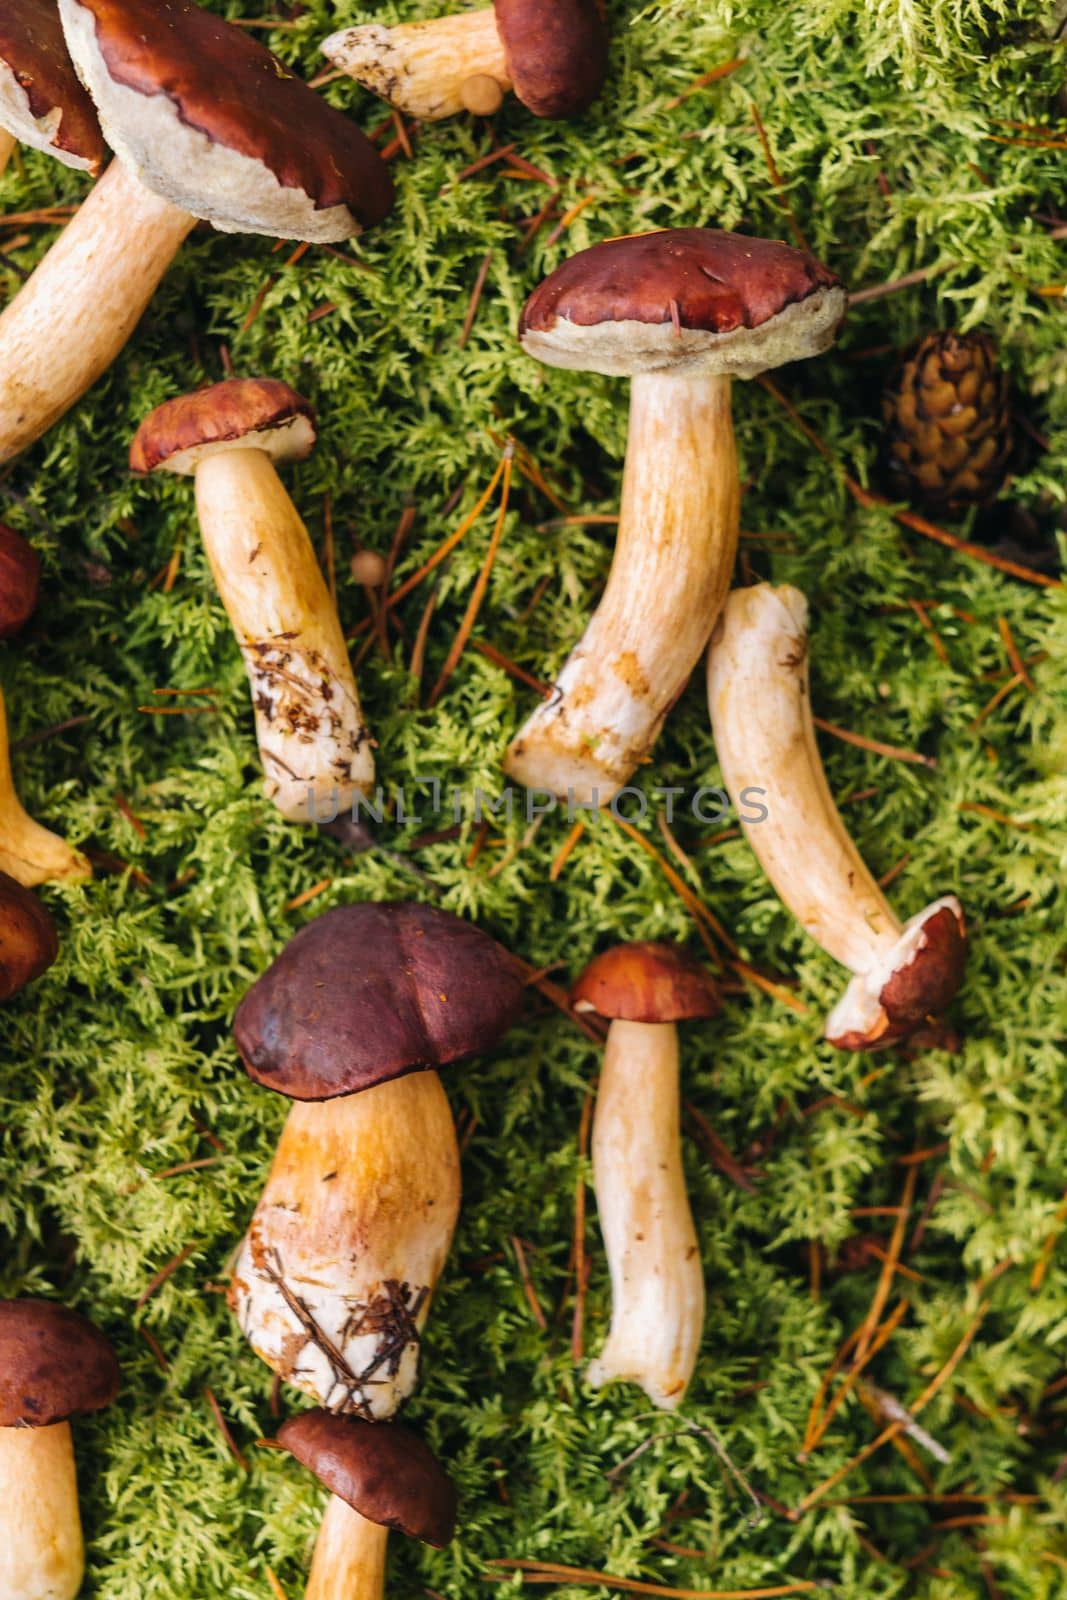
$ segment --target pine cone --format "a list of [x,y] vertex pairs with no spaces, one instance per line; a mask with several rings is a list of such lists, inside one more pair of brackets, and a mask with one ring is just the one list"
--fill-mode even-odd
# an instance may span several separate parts
[[886,463],[891,492],[933,510],[956,513],[992,498],[1002,483],[1013,444],[1007,374],[998,366],[994,343],[982,333],[937,332],[926,336],[892,376],[883,398],[883,416],[887,432]]

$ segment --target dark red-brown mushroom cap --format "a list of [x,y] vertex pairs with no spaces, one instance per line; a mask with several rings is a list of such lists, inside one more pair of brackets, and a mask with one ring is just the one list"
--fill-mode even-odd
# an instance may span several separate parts
[[682,228],[606,240],[568,258],[528,297],[518,329],[526,352],[551,365],[618,374],[696,366],[746,378],[783,363],[817,354],[831,344],[845,312],[846,298],[839,279],[810,253],[776,241],[705,228]]
[[260,378],[228,380],[166,401],[143,420],[130,447],[130,470],[141,475],[163,468],[178,473],[191,473],[205,455],[223,450],[239,441],[251,441],[276,461],[303,460],[310,452],[316,439],[315,416],[311,404],[283,381]]
[[97,1410],[112,1402],[118,1390],[120,1378],[117,1360],[105,1336],[80,1314],[60,1304],[33,1298],[0,1301],[0,1427],[45,1426],[63,1421],[76,1413]]
[[523,1001],[523,983],[515,963],[495,940],[451,913],[413,902],[345,905],[327,912],[302,928],[238,1004],[233,1031],[246,1070],[255,1081],[297,1100],[317,1101],[361,1091],[414,1070],[441,1066],[490,1049],[516,1019]]
[[455,1531],[456,1495],[453,1484],[428,1447],[417,1435],[399,1423],[375,1423],[317,1408],[288,1419],[278,1431],[277,1442],[314,1473],[325,1486],[368,1520],[440,1548],[449,1543]]
[[247,32],[185,0],[59,0],[68,46],[96,105],[108,142],[146,185],[174,203],[222,228],[321,240],[342,238],[385,217],[393,202],[393,185],[386,165],[356,125],[334,109]]
[[598,0],[494,0],[495,21],[505,50],[508,70],[516,95],[534,115],[544,118],[565,118],[579,114],[595,99],[603,84],[607,66],[608,40],[606,22]]
[[[106,148],[92,101],[76,75],[64,38],[56,0],[3,0],[0,12],[0,124],[22,142],[54,155],[64,163],[97,174],[106,156]],[[3,80],[10,75],[5,94]]]
[[0,1001],[5,1001],[27,984],[39,976],[55,961],[58,951],[58,936],[54,922],[42,903],[32,891],[7,874],[0,871]]
[[962,907],[954,896],[944,896],[908,922],[897,948],[898,954],[876,988],[863,978],[854,978],[828,1020],[825,1033],[830,1043],[841,1049],[858,1050],[878,1048],[902,1041],[938,1017],[955,995],[962,981],[966,958],[967,935]]
[[33,613],[38,599],[42,563],[37,553],[24,537],[4,524],[0,524],[0,639],[11,638],[18,632]]
[[637,941],[615,946],[592,959],[572,987],[571,998],[576,1010],[597,1013],[604,1018],[650,1023],[662,1023],[714,1016],[722,1005],[717,985],[704,967],[681,948],[667,941]]

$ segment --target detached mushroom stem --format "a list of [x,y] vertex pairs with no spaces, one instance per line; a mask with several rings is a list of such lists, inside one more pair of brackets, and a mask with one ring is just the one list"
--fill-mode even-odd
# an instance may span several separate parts
[[15,790],[10,760],[5,699],[0,690],[0,870],[25,887],[33,887],[45,881],[82,878],[92,875],[88,859],[58,835],[35,822],[24,809]]

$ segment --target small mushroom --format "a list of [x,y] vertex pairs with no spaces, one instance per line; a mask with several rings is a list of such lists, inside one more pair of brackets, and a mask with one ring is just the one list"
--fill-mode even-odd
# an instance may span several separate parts
[[9,639],[18,633],[35,610],[38,598],[41,572],[41,561],[33,546],[21,535],[0,522],[0,639]]
[[55,0],[5,0],[0,11],[0,174],[3,170],[17,141],[52,155],[66,165],[98,175],[107,151],[92,101],[78,79],[68,52]]
[[347,238],[386,215],[394,197],[388,169],[357,127],[330,106],[246,32],[184,0],[59,0],[69,54],[94,101],[104,133],[117,158],[0,319],[0,461],[7,460],[38,438],[83,394],[120,353],[174,255],[199,218],[222,230],[328,242]]
[[119,1387],[119,1370],[113,1351],[104,1336],[84,1317],[61,1305],[38,1299],[0,1300],[0,1593],[4,1600],[74,1600],[82,1585],[84,1552],[70,1424],[70,1416],[103,1408],[113,1400]]
[[457,1497],[450,1479],[421,1438],[400,1424],[376,1424],[318,1409],[288,1419],[279,1430],[276,1441],[312,1472],[331,1492],[316,1544],[305,1600],[383,1600],[387,1534],[392,1529],[440,1549],[452,1540],[455,1526]]
[[200,530],[218,588],[244,657],[251,689],[266,792],[285,817],[299,822],[335,815],[371,789],[375,768],[342,627],[306,529],[279,477],[275,464],[307,458],[316,442],[315,418],[310,404],[286,384],[270,379],[233,379],[164,403],[143,421],[130,447],[130,468],[139,475],[159,470],[194,476]]
[[694,1368],[703,1332],[705,1294],[701,1260],[682,1167],[677,1021],[714,1016],[721,1006],[717,987],[708,973],[679,948],[667,942],[651,941],[619,945],[594,958],[575,983],[571,997],[576,1010],[610,1019],[592,1133],[594,1185],[613,1289],[610,1331],[602,1352],[587,1368],[587,1380],[596,1388],[616,1379],[636,1382],[656,1406],[672,1410],[681,1403]]
[[460,1201],[459,1158],[452,1115],[436,1068],[491,1048],[516,1018],[522,1001],[522,979],[502,948],[481,931],[437,908],[403,902],[339,906],[303,927],[241,1000],[233,1028],[243,1063],[253,1080],[294,1100],[266,1185],[236,1262],[229,1301],[254,1351],[283,1378],[327,1408],[379,1420],[390,1418],[415,1385],[421,1328],[451,1240]]
[[526,786],[605,805],[649,755],[666,716],[703,651],[730,583],[738,536],[739,480],[731,412],[731,378],[751,378],[770,368],[818,354],[831,345],[846,309],[846,296],[837,278],[812,256],[782,243],[703,228],[686,228],[609,240],[570,257],[533,292],[521,316],[522,349],[550,366],[631,377],[630,421],[615,555],[602,602],[557,678],[556,693],[531,714],[510,745],[504,764],[509,775]]
[[324,40],[323,53],[339,68],[406,115],[425,121],[441,120],[465,110],[481,117],[495,114],[509,90],[537,117],[559,119],[575,116],[587,108],[600,92],[607,69],[608,32],[599,0],[496,0],[488,7],[392,27],[372,23],[340,30]]
[[961,982],[967,949],[963,910],[955,895],[942,895],[902,926],[861,858],[833,801],[816,746],[808,683],[807,601],[796,588],[763,583],[732,592],[714,633],[708,657],[708,698],[715,744],[727,789],[736,802],[746,788],[760,793],[764,819],[745,822],[746,808],[739,808],[746,836],[777,894],[818,945],[855,975],[825,1023],[825,1037],[840,1049],[859,1050],[889,1044],[921,1029],[949,1003]]
[[15,790],[11,769],[5,699],[0,690],[0,872],[6,873],[23,886],[32,887],[45,881],[79,878],[92,875],[88,860],[59,836],[32,820],[24,809]]
[[0,871],[0,1002],[6,1001],[49,968],[58,955],[58,934],[51,916],[33,893],[5,872]]

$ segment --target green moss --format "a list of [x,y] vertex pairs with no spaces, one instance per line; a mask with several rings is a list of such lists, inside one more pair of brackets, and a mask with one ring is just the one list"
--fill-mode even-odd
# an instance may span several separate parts
[[[137,869],[46,894],[64,933],[58,966],[3,1013],[1,1292],[57,1292],[96,1316],[120,1347],[126,1380],[119,1404],[77,1430],[94,1600],[267,1600],[266,1561],[296,1598],[322,1495],[290,1461],[254,1446],[272,1427],[269,1374],[238,1337],[217,1287],[260,1187],[285,1108],[239,1071],[227,1026],[246,984],[304,919],[347,899],[432,892],[381,852],[345,858],[329,840],[283,824],[261,796],[242,668],[198,545],[188,484],[129,480],[124,449],[139,419],[164,396],[223,374],[223,345],[238,371],[287,377],[319,406],[322,440],[292,487],[317,539],[332,497],[344,624],[365,614],[346,564],[351,535],[383,550],[409,496],[418,514],[399,572],[413,572],[485,486],[498,454],[486,430],[513,431],[575,513],[614,509],[625,433],[625,385],[540,369],[520,354],[512,333],[524,294],[571,249],[632,229],[705,222],[784,230],[749,108],[759,106],[798,222],[814,248],[855,286],[939,266],[927,284],[856,308],[834,355],[784,376],[804,417],[854,477],[873,478],[887,352],[932,325],[983,324],[999,337],[1027,421],[1044,437],[1004,499],[1063,504],[1067,448],[1064,302],[1036,291],[1064,280],[1063,248],[1044,221],[1062,205],[1062,150],[1011,141],[1020,122],[1054,127],[1065,52],[1043,36],[1044,2],[721,3],[615,6],[612,84],[593,113],[571,126],[539,125],[511,102],[490,129],[461,120],[421,131],[391,219],[340,259],[314,248],[292,266],[265,241],[196,233],[110,376],[0,483],[0,513],[34,540],[47,561],[45,599],[29,631],[0,658],[16,738],[79,713],[90,720],[17,756],[18,785],[35,815]],[[891,895],[908,914],[939,890],[962,895],[975,938],[955,1021],[965,1038],[960,1054],[863,1061],[831,1053],[816,1026],[842,979],[781,910],[741,839],[702,845],[708,826],[679,822],[698,888],[755,962],[797,978],[806,1016],[748,992],[732,995],[719,1021],[685,1030],[685,1090],[736,1152],[757,1149],[758,1189],[742,1193],[686,1143],[709,1286],[707,1337],[691,1396],[679,1417],[652,1416],[638,1391],[586,1392],[569,1359],[571,1245],[579,1112],[597,1053],[559,1014],[536,1007],[497,1057],[451,1074],[454,1107],[475,1113],[461,1230],[435,1307],[413,1417],[454,1468],[462,1494],[462,1534],[446,1553],[395,1548],[390,1594],[470,1600],[494,1556],[540,1556],[686,1586],[742,1588],[808,1577],[832,1580],[843,1599],[1064,1596],[1063,1400],[1042,1395],[1063,1369],[1067,1311],[1062,1265],[1027,1287],[1064,1186],[1067,633],[1064,602],[906,533],[882,510],[861,511],[763,389],[737,386],[746,529],[789,537],[744,547],[754,572],[801,584],[813,600],[814,701],[826,719],[938,756],[930,771],[826,741],[828,775],[851,827],[876,873],[903,863]],[[753,1507],[697,1427],[712,1427],[749,1483],[788,1506],[872,1439],[876,1425],[850,1400],[811,1461],[797,1460],[809,1405],[838,1345],[868,1308],[879,1265],[827,1277],[817,1303],[809,1293],[808,1244],[892,1225],[853,1212],[898,1201],[909,1149],[948,1144],[920,1170],[916,1207],[945,1185],[901,1292],[911,1311],[871,1375],[902,1401],[914,1399],[966,1330],[984,1278],[1011,1258],[968,1355],[923,1419],[952,1459],[926,1463],[939,1489],[1036,1494],[1034,1503],[991,1507],[992,1523],[937,1533],[929,1505],[822,1506],[795,1524]],[[555,885],[547,873],[568,824],[554,815],[495,877],[496,849],[466,867],[471,833],[418,850],[442,904],[478,920],[534,963],[572,969],[608,938],[694,933],[656,868],[608,819],[589,829]],[[386,786],[421,773],[496,789],[502,747],[532,697],[469,649],[435,710],[418,710],[407,666],[426,587],[400,609],[407,640],[360,671]],[[537,675],[550,675],[578,635],[610,561],[610,531],[551,524],[553,505],[519,479],[478,631]],[[700,684],[694,681],[661,740],[646,783],[717,781]],[[497,163],[463,184],[455,175],[496,143],[509,143],[558,179],[560,210],[594,197],[559,240],[548,226],[521,252],[516,228],[547,196]],[[442,575],[424,682],[436,681],[486,549],[486,515]],[[43,158],[25,154],[0,183],[6,212],[76,197],[82,183]],[[310,75],[325,31],[368,12],[315,0],[269,43]],[[996,619],[1006,618],[1037,680],[973,727],[1004,663]],[[841,1494],[915,1492],[922,1484],[891,1448],[848,1477]],[[217,715],[155,718],[138,711],[160,686],[217,688]],[[588,1344],[604,1335],[609,1291],[590,1204]],[[530,1317],[509,1238],[522,1235],[549,1331]],[[492,249],[486,290],[466,349],[457,340],[477,268]],[[213,1389],[251,1468],[230,1458],[203,1396]],[[380,108],[338,81],[324,92],[371,127]],[[134,1303],[156,1271],[190,1243],[194,1252],[139,1312]],[[741,53],[744,69],[671,105],[695,77]],[[925,601],[949,658],[941,661],[908,601]],[[181,571],[170,593],[150,582],[182,542]],[[27,267],[52,236],[37,229],[15,259]],[[402,852],[429,823],[381,831]],[[289,899],[330,875],[331,888],[295,912]],[[707,1557],[676,1556],[647,1542],[658,1533]],[[138,1326],[157,1338],[171,1367],[160,1372]],[[143,821],[143,839],[115,806],[119,792]],[[209,1157],[215,1164],[163,1179],[152,1174]],[[246,317],[268,273],[274,281],[249,328]],[[415,0],[376,16],[425,15]]]

